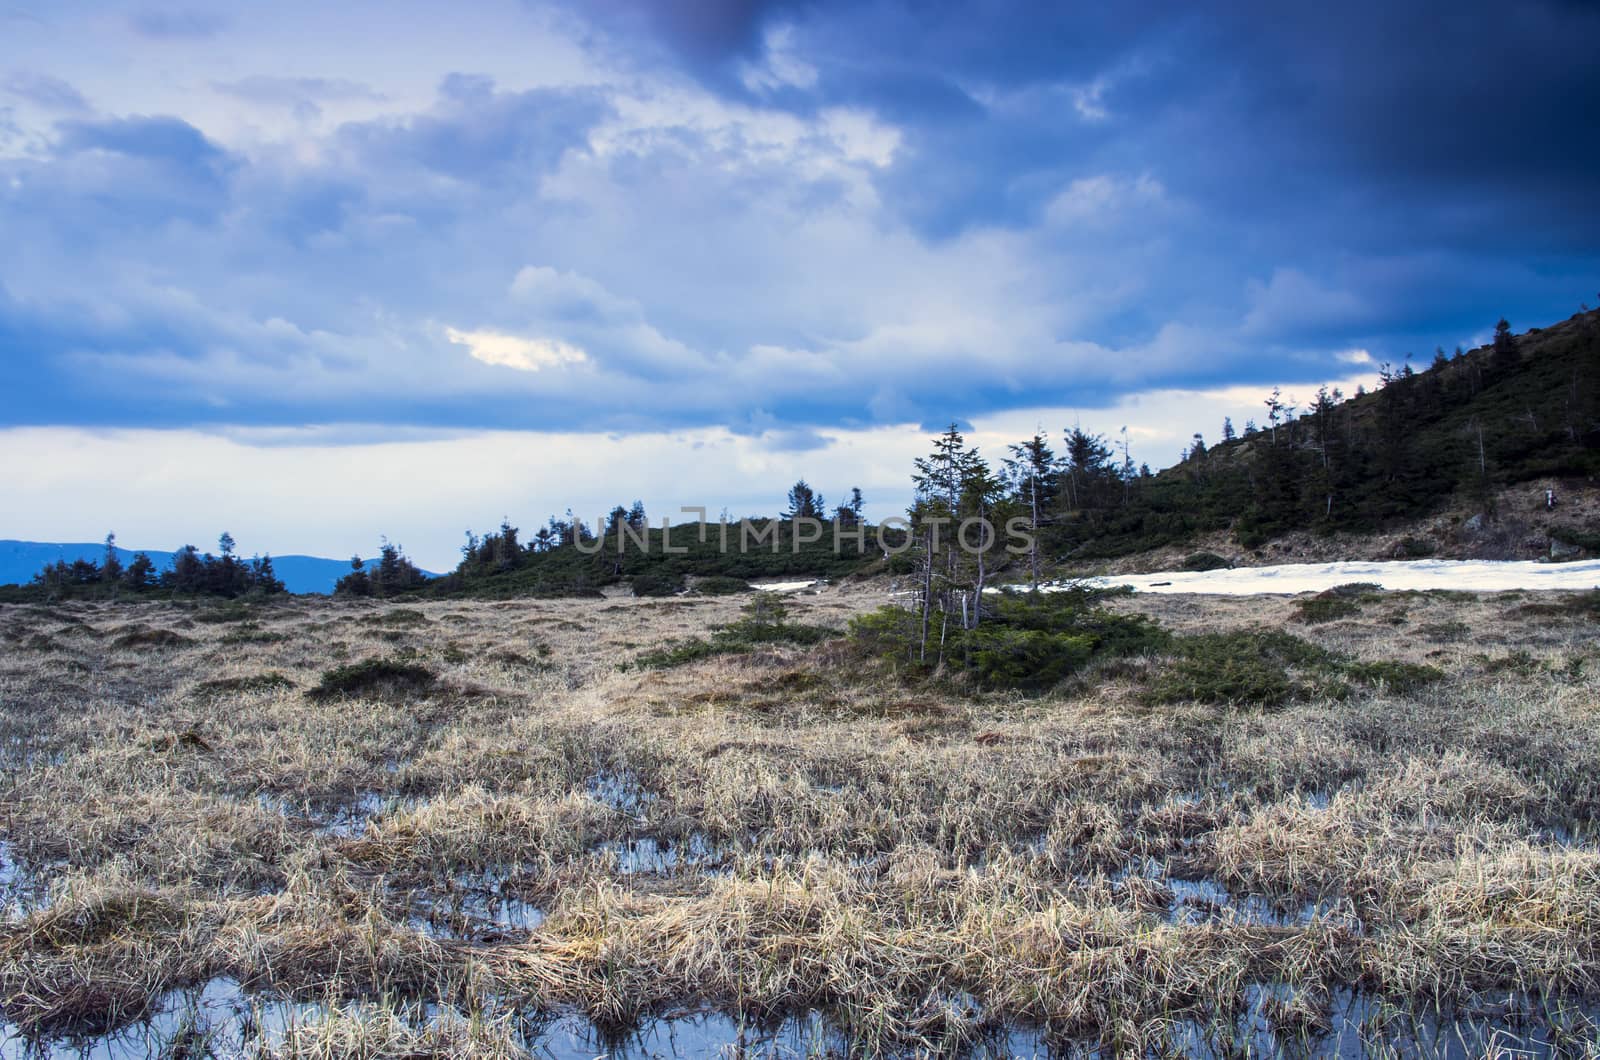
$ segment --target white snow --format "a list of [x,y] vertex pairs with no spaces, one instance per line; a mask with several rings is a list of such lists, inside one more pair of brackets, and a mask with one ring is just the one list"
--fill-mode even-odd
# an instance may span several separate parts
[[753,589],[768,592],[790,592],[808,588],[816,584],[816,579],[811,580],[763,583],[751,583]]
[[1320,591],[1349,582],[1371,582],[1390,590],[1459,590],[1488,592],[1515,590],[1585,590],[1600,587],[1600,560],[1576,562],[1411,560],[1362,562],[1357,561],[1248,567],[1192,572],[1116,575],[1084,580],[1089,584],[1105,586],[1129,585],[1141,593],[1193,593],[1227,595],[1286,594]]

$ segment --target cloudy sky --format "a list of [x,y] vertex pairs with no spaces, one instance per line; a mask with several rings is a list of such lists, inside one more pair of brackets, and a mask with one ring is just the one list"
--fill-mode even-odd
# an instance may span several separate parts
[[0,537],[81,541],[115,528],[126,544],[168,548],[230,529],[247,551],[369,553],[384,532],[432,567],[448,566],[464,529],[642,498],[658,515],[685,504],[771,512],[799,474],[831,496],[860,484],[879,517],[904,504],[909,461],[933,426],[959,418],[991,454],[1037,427],[1129,431],[1136,460],[1168,464],[1192,433],[1258,413],[1263,392],[1370,381],[1376,363],[1482,340],[1502,314],[1520,329],[1566,317],[1600,292],[1600,8],[1585,2],[1291,5],[1065,4],[713,0],[414,3],[217,2],[197,6],[0,0]]

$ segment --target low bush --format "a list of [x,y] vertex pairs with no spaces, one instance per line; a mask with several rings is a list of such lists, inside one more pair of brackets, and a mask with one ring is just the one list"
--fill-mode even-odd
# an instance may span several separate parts
[[662,597],[675,595],[684,589],[684,580],[682,576],[663,573],[652,572],[634,575],[630,580],[630,586],[635,597]]
[[1446,675],[1442,670],[1429,665],[1395,661],[1349,663],[1343,667],[1344,674],[1351,679],[1360,683],[1380,687],[1390,692],[1406,693],[1443,679]]
[[1310,642],[1281,631],[1242,631],[1184,637],[1177,642],[1175,658],[1161,670],[1148,692],[1150,702],[1164,704],[1187,701],[1231,705],[1278,706],[1307,690],[1293,678],[1292,670],[1326,669],[1337,661],[1335,656]]
[[691,638],[643,653],[635,661],[635,665],[646,668],[666,668],[682,665],[715,655],[745,653],[764,645],[779,644],[812,645],[838,635],[832,629],[788,622],[788,607],[776,593],[758,593],[741,610],[741,619],[715,630],[710,638]]
[[909,673],[927,675],[942,666],[949,673],[968,676],[981,687],[995,689],[1046,690],[1081,670],[1094,659],[1163,649],[1171,636],[1147,617],[1115,614],[1096,605],[1103,594],[1082,588],[1048,593],[1002,593],[984,601],[985,616],[975,629],[945,629],[940,646],[939,616],[930,616],[929,646],[924,650],[921,613],[890,605],[853,620],[850,631],[851,642],[861,653],[905,667]]
[[1401,557],[1416,559],[1424,558],[1434,555],[1437,550],[1437,544],[1430,540],[1413,536],[1405,536],[1397,543],[1396,551]]
[[1201,572],[1231,567],[1230,563],[1226,558],[1212,552],[1197,552],[1186,557],[1180,565],[1182,570],[1193,572]]
[[308,694],[313,698],[320,699],[405,693],[424,693],[431,690],[437,681],[437,674],[418,664],[393,660],[369,659],[324,672],[318,684]]

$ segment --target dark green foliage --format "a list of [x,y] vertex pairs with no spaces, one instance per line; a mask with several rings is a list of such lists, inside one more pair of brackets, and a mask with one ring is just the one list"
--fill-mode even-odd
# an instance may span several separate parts
[[115,535],[108,535],[105,558],[102,563],[81,559],[68,563],[62,560],[47,566],[33,578],[34,592],[11,594],[13,600],[68,597],[114,599],[122,595],[144,595],[157,588],[185,596],[213,596],[231,598],[280,594],[286,591],[282,582],[276,577],[270,556],[257,556],[245,561],[234,555],[235,541],[225,532],[219,542],[223,555],[201,554],[193,545],[186,545],[174,555],[171,569],[158,575],[154,563],[146,553],[137,553],[125,568],[115,553]]
[[1333,587],[1314,596],[1297,600],[1295,620],[1305,624],[1319,624],[1351,616],[1360,612],[1362,603],[1376,599],[1381,587],[1372,583],[1353,582]]
[[1354,600],[1341,597],[1321,595],[1296,601],[1296,609],[1295,620],[1305,624],[1319,624],[1355,615],[1360,612],[1360,605]]
[[[975,629],[946,629],[943,661],[948,672],[969,675],[980,687],[1031,690],[1046,690],[1079,671],[1094,659],[1162,650],[1169,641],[1169,634],[1144,616],[1121,615],[1097,606],[1102,594],[1081,588],[1057,592],[1003,593],[985,601],[985,617]],[[851,640],[862,653],[888,661],[916,676],[931,673],[933,654],[922,652],[922,627],[918,613],[890,605],[854,619],[850,628]]]
[[1278,706],[1303,690],[1292,678],[1290,670],[1310,670],[1329,667],[1336,657],[1308,641],[1280,631],[1240,631],[1184,637],[1177,643],[1176,657],[1157,677],[1149,692],[1150,701],[1160,704],[1188,701],[1231,705]]
[[1354,662],[1343,665],[1343,674],[1352,680],[1366,685],[1377,686],[1394,693],[1408,693],[1426,685],[1443,679],[1446,675],[1442,670],[1428,665],[1386,660],[1375,662]]
[[351,558],[352,572],[336,582],[335,595],[365,597],[370,596],[389,597],[421,589],[429,580],[403,552],[402,546],[383,540],[377,566],[369,572],[358,555]]
[[1554,601],[1525,604],[1518,609],[1522,614],[1555,617],[1575,617],[1600,622],[1600,588],[1564,597]]
[[1088,633],[1073,633],[1028,629],[992,622],[962,633],[960,658],[983,687],[1034,690],[1050,688],[1081,669],[1094,656],[1094,638]]
[[684,580],[681,575],[675,576],[662,573],[641,573],[633,576],[629,583],[635,597],[663,597],[675,595],[684,589]]
[[1437,545],[1429,540],[1412,536],[1405,536],[1398,544],[1398,549],[1402,557],[1416,559],[1432,556],[1437,550]]
[[[1291,530],[1370,532],[1435,511],[1458,495],[1484,506],[1497,488],[1547,477],[1591,478],[1600,473],[1600,310],[1518,338],[1505,335],[1497,344],[1441,361],[1425,371],[1385,366],[1382,388],[1347,400],[1323,391],[1304,410],[1295,410],[1278,394],[1269,399],[1269,425],[1204,450],[1197,446],[1183,462],[1151,478],[1124,473],[1107,458],[1103,440],[1068,437],[1071,472],[1061,476],[1062,501],[1041,529],[1045,552],[1054,559],[1073,561],[1112,557],[1184,542],[1199,533],[1230,528],[1241,546],[1252,550]],[[1407,556],[1427,555],[1429,544],[1414,538],[1400,547]]]
[[1444,678],[1445,673],[1431,666],[1395,661],[1359,662],[1282,631],[1255,630],[1185,637],[1178,641],[1174,657],[1151,684],[1146,698],[1154,704],[1197,702],[1237,706],[1276,707],[1293,700],[1318,694],[1340,699],[1350,694],[1352,683],[1394,692],[1409,692]]
[[254,643],[278,643],[291,639],[288,633],[265,629],[255,622],[244,622],[231,629],[220,639],[220,643],[227,645]]
[[708,595],[730,595],[753,591],[752,587],[744,579],[720,576],[710,576],[697,579],[692,587],[696,592]]
[[1582,549],[1591,553],[1600,553],[1600,532],[1588,532],[1571,529],[1560,529],[1551,532],[1551,537],[1562,543]]
[[424,694],[432,690],[437,681],[437,674],[418,664],[395,660],[386,660],[373,658],[324,672],[317,686],[308,693],[312,698],[323,699],[340,697],[377,696],[400,694]]
[[[509,565],[466,559],[453,573],[431,581],[424,592],[432,597],[470,596],[484,598],[543,597],[596,597],[604,587],[628,584],[639,574],[655,579],[646,585],[670,584],[680,589],[688,576],[698,579],[696,588],[713,578],[732,580],[843,577],[882,561],[877,542],[878,528],[840,518],[837,550],[833,523],[824,523],[820,539],[797,538],[793,521],[765,518],[709,524],[683,523],[663,532],[661,526],[630,528],[625,515],[598,537],[569,522],[556,522],[557,529],[544,532]],[[488,547],[503,553],[493,534],[474,541],[477,556]],[[885,543],[893,549],[904,540],[902,530],[885,530]]]
[[1525,676],[1531,676],[1546,671],[1546,665],[1525,649],[1518,649],[1499,657],[1493,657],[1482,654],[1478,655],[1477,659],[1487,673],[1492,674],[1510,672]]
[[1201,572],[1230,567],[1230,562],[1225,558],[1212,552],[1197,552],[1188,556],[1182,561],[1181,569],[1185,571]]
[[758,593],[742,610],[740,620],[715,630],[710,638],[691,638],[639,655],[634,664],[644,668],[666,668],[685,664],[715,655],[744,653],[766,645],[780,644],[811,645],[837,636],[836,632],[827,628],[788,622],[788,608],[775,593]]

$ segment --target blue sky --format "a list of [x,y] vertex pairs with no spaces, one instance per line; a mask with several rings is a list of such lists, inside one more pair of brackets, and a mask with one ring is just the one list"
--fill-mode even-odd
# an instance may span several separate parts
[[[274,551],[347,551],[408,520],[439,565],[462,527],[645,496],[655,504],[762,505],[774,476],[822,478],[825,491],[876,482],[887,514],[925,428],[957,416],[997,446],[1005,431],[1080,422],[1111,434],[1129,424],[1150,463],[1168,463],[1188,436],[1248,407],[1241,390],[1359,380],[1375,363],[1482,339],[1502,314],[1520,329],[1568,316],[1600,292],[1600,75],[1592,54],[1600,8],[1586,3],[1234,6],[760,2],[408,3],[157,5],[11,0],[0,5],[0,377],[0,488],[17,502],[0,536],[78,537],[119,523],[145,527],[154,547],[206,536],[220,520],[253,520]],[[386,459],[444,475],[472,446],[517,454],[469,494],[388,510],[374,489]],[[350,499],[349,521],[318,535],[274,515],[309,490]],[[82,505],[87,454],[141,470],[143,489]],[[198,472],[226,476],[229,462],[252,466],[270,503],[228,509]]]

